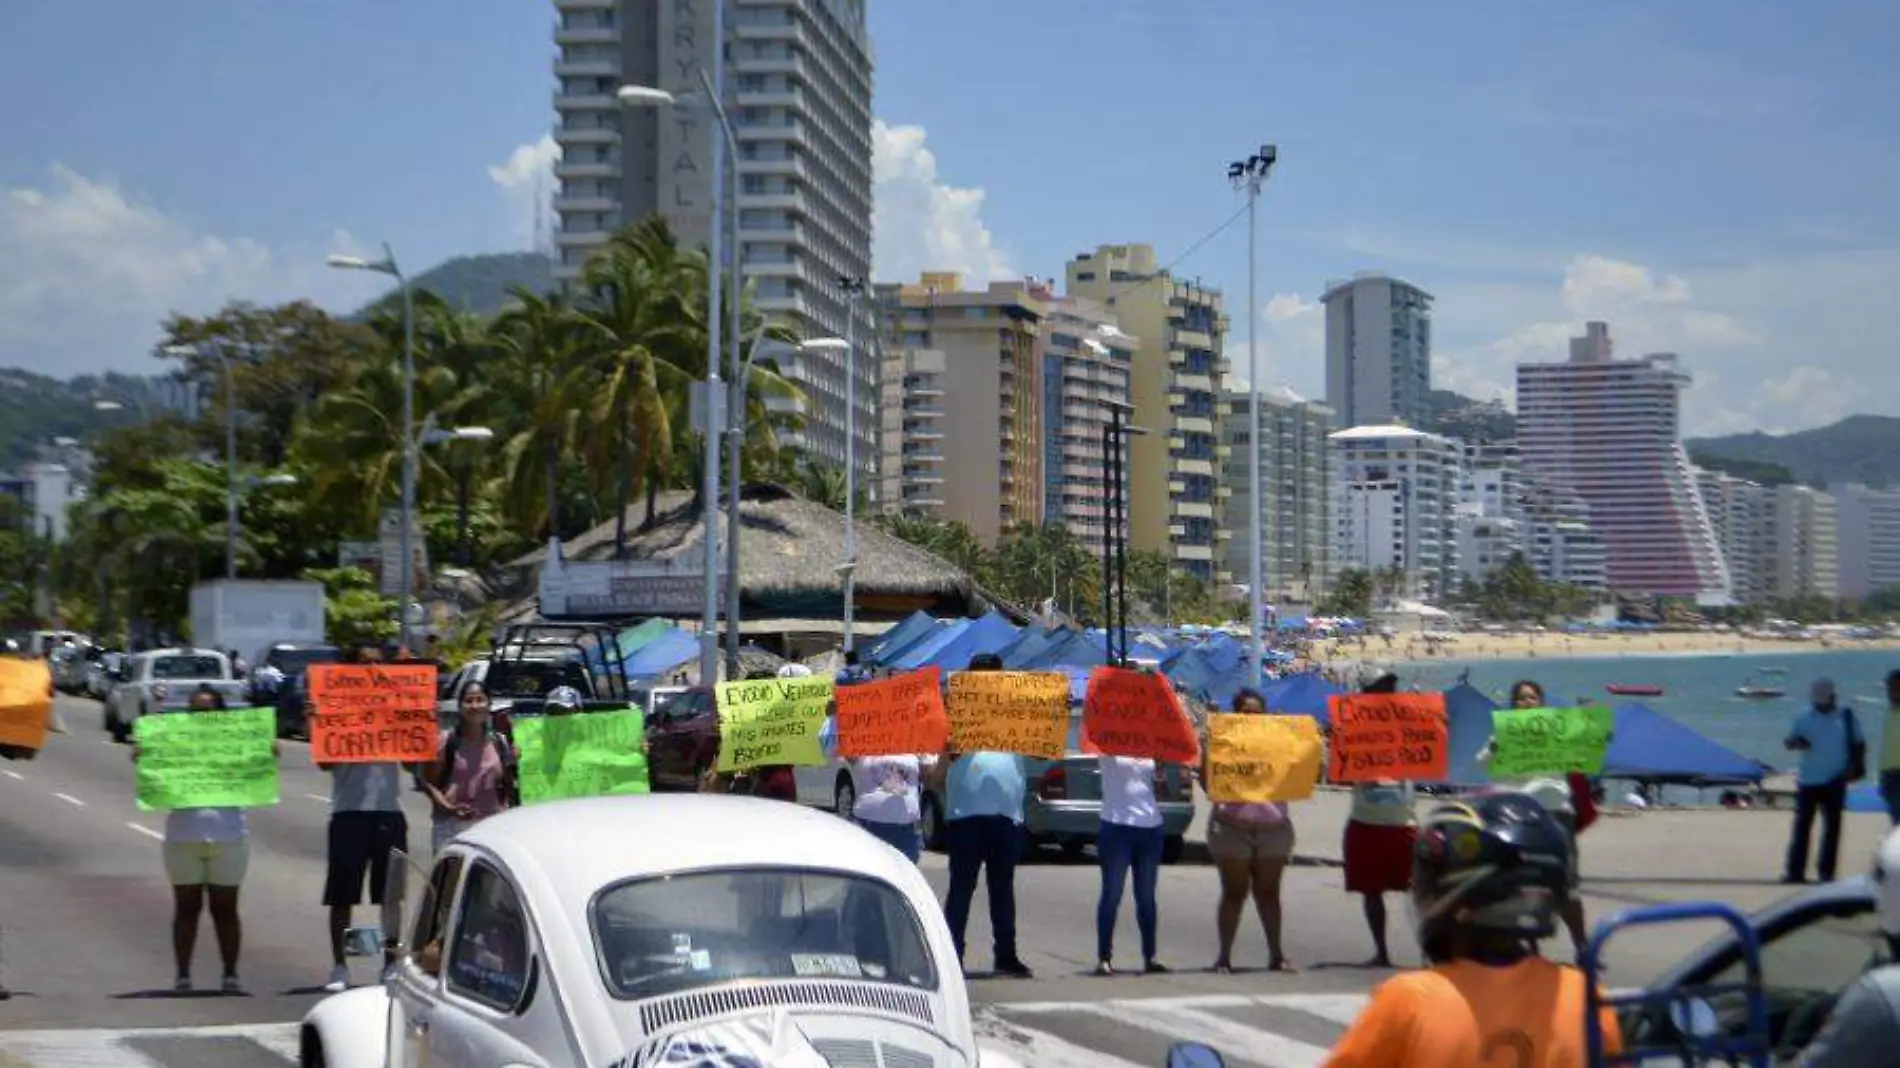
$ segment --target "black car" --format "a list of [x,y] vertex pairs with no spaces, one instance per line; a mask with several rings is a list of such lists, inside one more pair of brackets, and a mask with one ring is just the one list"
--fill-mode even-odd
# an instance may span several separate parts
[[304,734],[304,674],[311,665],[338,663],[342,661],[342,651],[334,645],[306,643],[277,643],[267,651],[261,663],[251,667],[249,698],[252,707],[275,707],[279,737],[295,737]]

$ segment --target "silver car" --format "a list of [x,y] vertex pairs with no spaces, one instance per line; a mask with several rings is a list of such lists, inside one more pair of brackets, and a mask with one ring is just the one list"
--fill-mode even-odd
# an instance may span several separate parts
[[130,741],[133,723],[142,715],[162,710],[188,707],[193,693],[204,685],[218,691],[230,707],[241,707],[244,699],[244,684],[235,678],[228,657],[212,649],[169,648],[135,654],[126,659],[104,706],[104,726],[117,742]]

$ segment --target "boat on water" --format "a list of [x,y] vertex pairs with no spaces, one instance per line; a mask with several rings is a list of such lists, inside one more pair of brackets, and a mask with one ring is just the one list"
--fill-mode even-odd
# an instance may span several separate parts
[[1771,686],[1751,685],[1739,686],[1736,691],[1736,696],[1748,699],[1769,699],[1782,697],[1786,695],[1785,689]]
[[1663,686],[1654,684],[1627,684],[1613,683],[1605,686],[1605,691],[1612,695],[1633,696],[1662,696],[1666,691]]
[[1756,668],[1758,673],[1766,675],[1783,675],[1787,674],[1789,670],[1787,667],[1775,666],[1764,666]]

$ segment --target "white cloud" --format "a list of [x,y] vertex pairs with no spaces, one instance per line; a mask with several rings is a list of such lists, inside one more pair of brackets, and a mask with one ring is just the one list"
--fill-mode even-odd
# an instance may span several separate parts
[[265,301],[357,295],[362,287],[323,267],[323,251],[356,251],[361,246],[346,234],[332,235],[330,250],[278,250],[252,239],[207,233],[106,181],[85,176],[56,164],[40,185],[0,190],[0,344],[0,363],[60,376],[105,370],[145,370],[162,321],[172,313],[206,314],[237,298]]
[[[1302,395],[1318,399],[1324,396],[1324,306],[1297,293],[1276,293],[1260,309],[1257,340],[1263,388],[1285,385]],[[1248,338],[1244,313],[1239,321],[1232,324],[1225,340],[1225,354],[1231,366],[1228,386],[1242,391],[1250,387]]]
[[498,185],[508,200],[513,216],[516,236],[523,248],[533,247],[537,233],[552,233],[554,220],[552,201],[557,185],[553,175],[554,168],[560,157],[560,149],[551,134],[544,134],[540,139],[517,146],[503,163],[488,168],[489,177]]
[[925,128],[914,125],[892,125],[878,119],[873,123],[874,219],[873,275],[880,281],[914,280],[922,271],[954,271],[963,275],[965,286],[982,286],[991,281],[1015,277],[1006,252],[999,246],[981,216],[986,194],[982,188],[953,186],[941,180],[936,156],[927,146]]

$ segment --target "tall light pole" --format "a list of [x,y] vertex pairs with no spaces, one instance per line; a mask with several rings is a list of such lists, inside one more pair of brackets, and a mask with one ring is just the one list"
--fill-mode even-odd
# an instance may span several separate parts
[[[713,3],[710,74],[703,64],[699,72],[706,105],[714,114],[725,137],[715,141],[710,168],[712,209],[709,222],[708,262],[707,368],[704,382],[706,425],[704,429],[702,497],[704,568],[699,667],[700,684],[711,685],[718,680],[718,517],[720,466],[719,439],[727,417],[719,372],[722,323],[722,286],[716,278],[716,267],[725,251],[722,200],[725,189],[726,155],[732,155],[735,169],[737,162],[736,136],[720,99],[720,88],[724,86],[725,3]],[[667,106],[678,102],[672,93],[649,87],[630,85],[616,91],[624,106]],[[733,300],[738,301],[736,285],[737,255],[730,260],[735,274]],[[732,210],[736,212],[737,195],[732,196]]]
[[1260,406],[1262,393],[1258,355],[1257,268],[1257,208],[1260,190],[1277,158],[1277,147],[1269,143],[1247,158],[1228,165],[1228,180],[1246,193],[1248,220],[1248,333],[1249,398],[1248,432],[1250,504],[1249,513],[1249,632],[1248,671],[1252,686],[1263,684],[1263,528],[1262,515],[1264,507],[1260,451]]
[[747,429],[746,404],[751,371],[761,356],[817,351],[841,351],[849,348],[848,342],[837,338],[818,338],[792,344],[769,338],[762,325],[729,384],[730,396],[726,429],[727,445],[727,465],[731,474],[727,488],[726,559],[726,658],[729,677],[736,677],[740,669],[739,660],[741,641],[738,625],[741,615],[740,550],[742,470],[742,448]]
[[840,275],[839,286],[847,296],[847,316],[844,365],[846,384],[845,468],[846,494],[844,517],[845,561],[843,568],[843,625],[842,648],[848,655],[854,651],[855,593],[855,571],[857,564],[857,545],[855,525],[856,493],[857,489],[856,448],[857,385],[856,378],[856,336],[860,303],[865,284],[865,279]]
[[403,579],[399,626],[399,641],[406,650],[410,645],[410,605],[414,592],[414,563],[412,540],[412,527],[414,522],[417,445],[414,423],[414,323],[412,295],[408,278],[401,271],[389,245],[383,243],[383,259],[373,261],[357,256],[330,255],[326,262],[333,268],[363,270],[386,274],[396,279],[401,293],[404,336],[403,353],[403,405],[401,435],[403,450],[401,478],[401,496],[399,548]]

